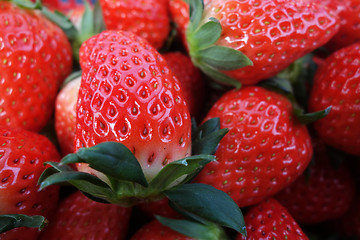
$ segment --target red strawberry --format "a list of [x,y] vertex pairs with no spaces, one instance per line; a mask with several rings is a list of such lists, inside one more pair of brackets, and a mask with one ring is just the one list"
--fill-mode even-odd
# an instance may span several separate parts
[[119,0],[115,1],[111,0],[100,0],[101,7],[103,11],[104,19],[107,29],[129,31],[142,37],[148,41],[153,47],[158,48],[162,46],[166,39],[170,30],[170,24],[167,5],[164,0],[141,0],[135,1]]
[[81,81],[81,77],[78,77],[65,85],[61,90],[57,96],[56,100],[55,117],[55,128],[58,141],[62,151],[62,155],[65,155],[69,153],[74,153],[75,126],[76,128],[76,107],[77,99]]
[[264,201],[255,206],[251,207],[245,215],[245,220],[247,232],[247,239],[242,235],[238,236],[237,240],[245,239],[249,240],[272,239],[306,240],[308,238],[301,229],[286,209],[279,203],[274,199],[270,198],[270,199]]
[[131,210],[130,208],[124,208],[116,205],[99,203],[91,200],[83,195],[81,192],[77,191],[63,200],[58,209],[56,214],[48,227],[46,227],[40,237],[40,239],[47,240],[79,239],[114,240],[124,240],[127,234]]
[[155,220],[154,220],[139,229],[131,238],[131,240],[195,240],[194,238],[188,237],[169,228],[169,227],[162,225],[159,221]]
[[360,69],[360,57],[359,53],[360,48],[360,44],[357,43],[334,53],[326,59],[324,64],[319,67],[315,76],[314,83],[311,91],[308,105],[310,112],[317,111],[332,105],[332,108],[328,116],[314,123],[315,128],[319,136],[325,143],[348,153],[356,155],[360,155],[360,101],[359,93],[360,77],[358,73]]
[[[191,147],[191,123],[188,108],[183,98],[179,83],[168,67],[160,54],[143,39],[130,32],[118,31],[106,31],[89,39],[85,44],[90,67],[83,71],[77,106],[76,150],[82,147],[90,147],[96,144],[107,141],[119,141],[132,151],[142,167],[146,178],[151,179],[168,163],[190,155]],[[93,172],[85,164],[78,164],[78,170]],[[87,43],[93,44],[91,49]]]
[[[60,157],[54,145],[44,136],[18,128],[19,129],[9,129],[5,127],[0,127],[0,214],[14,214],[41,215],[50,218],[55,211],[57,205],[59,188],[56,186],[40,191],[37,182],[39,177],[45,169],[44,162],[49,161],[59,161]],[[0,239],[4,240],[25,239],[35,239],[39,233],[37,229],[19,228],[0,234]]]
[[72,58],[71,47],[64,32],[58,27],[47,19],[39,12],[32,10],[24,10],[7,1],[0,1],[0,7],[1,29],[0,33],[1,45],[0,57],[1,61],[0,68],[0,125],[16,127],[22,127],[28,130],[38,131],[42,129],[50,118],[53,112],[54,108],[55,97],[61,83],[70,72],[72,68]]
[[178,79],[181,85],[182,91],[183,89],[184,98],[189,108],[190,116],[194,117],[198,119],[202,113],[204,105],[206,88],[205,81],[202,76],[200,70],[195,67],[192,63],[190,58],[186,55],[180,52],[170,52],[162,55],[167,63],[170,69],[175,75]]
[[325,46],[331,50],[338,50],[359,41],[360,39],[360,27],[359,23],[360,19],[360,0],[350,0],[346,1],[338,0],[317,0],[312,2],[314,2],[322,6],[327,7],[332,10],[333,10],[334,14],[339,16],[340,20],[340,26],[339,30],[335,35]]
[[215,154],[217,161],[207,164],[195,180],[201,183],[209,184],[229,194],[240,207],[248,206],[259,202],[269,196],[273,195],[294,181],[306,168],[312,156],[312,144],[306,126],[302,125],[294,118],[292,105],[286,97],[260,87],[245,87],[239,90],[232,90],[224,94],[214,105],[205,119],[220,117],[221,128],[228,128],[229,132],[221,141]]
[[325,146],[320,143],[316,143],[314,146],[314,154],[315,158],[303,175],[299,177],[296,181],[286,188],[275,197],[283,206],[287,208],[296,221],[301,224],[313,224],[322,222],[337,218],[344,214],[349,207],[353,199],[355,192],[355,182],[350,173],[348,168],[344,163],[340,166],[333,166],[330,161]]
[[333,226],[341,235],[342,236],[355,237],[352,239],[359,239],[360,237],[360,203],[359,205],[360,199],[360,195],[358,192],[357,194],[348,210],[344,215],[333,222]]
[[[235,84],[234,82],[221,75],[220,72],[244,84],[253,84],[273,76],[288,66],[295,60],[323,45],[335,34],[339,27],[339,22],[337,16],[332,15],[329,10],[307,1],[289,0],[268,0],[264,1],[242,0],[213,0],[205,3],[203,14],[200,7],[200,0],[191,2],[194,7],[192,24],[187,27],[187,45],[194,64],[216,80],[228,84]],[[239,56],[240,52],[245,55],[251,60],[252,66],[246,61],[242,64]],[[223,46],[236,51],[225,50]]]

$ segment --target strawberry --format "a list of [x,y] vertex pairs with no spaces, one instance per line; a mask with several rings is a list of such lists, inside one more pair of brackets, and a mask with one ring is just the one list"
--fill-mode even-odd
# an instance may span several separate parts
[[[51,218],[57,206],[59,188],[56,186],[40,191],[37,182],[40,175],[45,169],[44,162],[49,161],[59,161],[60,157],[54,145],[45,137],[36,133],[18,128],[12,129],[2,126],[0,128],[0,216],[3,214],[14,214],[41,215],[47,218]],[[0,239],[5,240],[12,239],[36,239],[38,233],[37,229],[23,228],[16,228],[0,235]]]
[[314,123],[314,126],[320,138],[327,144],[350,154],[360,155],[360,103],[359,90],[360,78],[357,73],[360,69],[360,57],[358,53],[360,49],[360,44],[358,43],[342,49],[335,52],[326,59],[324,64],[319,67],[316,73],[313,85],[310,94],[308,105],[310,111],[316,111],[332,105],[332,109],[328,116]]
[[246,240],[273,239],[280,239],[303,240],[307,240],[308,238],[286,209],[278,202],[275,199],[271,198],[252,207],[246,212],[245,217],[246,226],[247,232],[247,238],[242,235],[238,236],[237,240],[248,239]]
[[[242,0],[215,0],[209,1],[204,4],[200,0],[190,1],[191,21],[186,30],[186,45],[194,64],[215,80],[225,84],[239,86],[239,82],[245,84],[253,84],[273,76],[288,66],[295,60],[323,45],[336,33],[339,27],[338,17],[331,14],[329,10],[307,1],[283,0],[268,0],[264,1]],[[180,28],[186,24],[179,24]]]
[[140,228],[130,239],[131,240],[195,240],[195,238],[193,238],[189,237],[177,232],[166,226],[161,224],[158,220],[155,219]]
[[312,156],[312,144],[306,126],[299,123],[294,116],[292,104],[286,97],[275,92],[267,90],[261,87],[250,86],[236,90],[232,90],[224,94],[213,106],[205,119],[220,117],[221,128],[229,128],[229,133],[221,140],[215,155],[217,160],[206,165],[194,181],[209,184],[229,194],[239,207],[243,207],[255,204],[268,197],[273,195],[293,182],[306,168]]
[[22,127],[28,130],[37,131],[41,130],[46,124],[53,113],[56,94],[62,82],[72,69],[72,58],[71,47],[67,38],[63,31],[53,23],[48,20],[38,11],[22,9],[7,1],[1,1],[0,6],[1,30],[0,35],[1,43],[0,60],[1,58],[0,70],[1,74],[0,79],[0,125],[15,127]]
[[76,128],[76,107],[77,99],[81,81],[81,76],[69,82],[61,89],[56,98],[55,107],[55,128],[58,141],[61,149],[64,156],[69,153],[74,153],[75,126]]
[[135,1],[119,0],[115,1],[111,0],[100,0],[100,4],[103,11],[104,21],[107,29],[129,31],[147,40],[154,48],[160,48],[166,40],[170,30],[170,24],[167,5],[164,0],[145,0]]
[[338,218],[346,212],[350,205],[355,194],[355,181],[351,175],[347,165],[343,164],[339,166],[333,166],[330,161],[328,153],[324,145],[319,142],[315,142],[314,147],[314,161],[310,163],[309,168],[296,181],[276,195],[276,199],[286,208],[297,222],[301,224],[314,224]]
[[338,31],[329,42],[325,45],[328,49],[333,50],[338,50],[359,41],[360,39],[360,28],[359,24],[360,18],[360,0],[350,0],[346,1],[336,0],[317,0],[312,2],[314,2],[322,6],[327,7],[332,10],[335,15],[339,16],[340,20],[340,27]]
[[44,240],[78,239],[117,240],[125,239],[127,232],[130,218],[131,210],[130,208],[124,208],[116,205],[100,203],[93,201],[84,196],[81,192],[78,191],[73,193],[61,202],[55,215],[49,226],[44,229],[39,239]]
[[180,83],[183,92],[184,98],[189,108],[190,116],[199,119],[201,115],[204,106],[206,86],[205,81],[201,74],[200,70],[195,67],[192,63],[190,58],[186,55],[180,52],[169,52],[162,55],[166,61],[170,69],[178,79]]
[[335,228],[342,236],[354,237],[351,239],[359,239],[360,237],[360,203],[359,205],[360,199],[360,194],[358,193],[357,193],[350,207],[346,213],[342,216],[334,221],[331,227]]
[[[122,31],[106,31],[87,40],[96,42],[89,55],[92,66],[88,71],[83,69],[82,77],[77,106],[76,134],[75,139],[76,143],[75,150],[84,147],[90,147],[105,141],[119,141],[132,151],[142,167],[147,179],[152,179],[166,164],[190,155],[191,140],[190,136],[191,126],[188,108],[183,98],[179,83],[167,66],[165,61],[157,51],[141,38],[131,33]],[[85,164],[78,164],[78,170],[93,172]]]

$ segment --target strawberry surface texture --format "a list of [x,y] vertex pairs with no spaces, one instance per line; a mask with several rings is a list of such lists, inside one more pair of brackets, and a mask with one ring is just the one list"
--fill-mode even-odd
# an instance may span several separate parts
[[360,0],[64,0],[0,0],[0,240],[266,240],[360,240]]

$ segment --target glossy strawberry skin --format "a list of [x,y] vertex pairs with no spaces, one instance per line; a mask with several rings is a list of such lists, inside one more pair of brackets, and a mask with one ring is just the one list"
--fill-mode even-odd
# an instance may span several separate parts
[[191,123],[187,106],[182,96],[180,84],[167,66],[165,61],[157,51],[141,38],[129,32],[117,31],[106,31],[87,40],[96,44],[85,44],[86,51],[82,51],[88,56],[88,70],[83,70],[82,80],[77,105],[76,150],[82,147],[89,147],[104,141],[119,141],[129,148],[135,155],[144,170],[146,178],[150,179],[165,165],[170,162],[190,155],[191,149]]
[[68,83],[61,89],[56,98],[55,107],[55,127],[57,139],[59,143],[61,150],[62,155],[64,156],[67,154],[74,152],[74,145],[76,122],[76,109],[77,99],[81,81],[80,77],[73,80]]
[[239,80],[244,84],[254,84],[269,77],[273,76],[296,60],[320,46],[324,45],[338,30],[338,20],[336,16],[333,16],[324,9],[314,4],[303,1],[275,0],[270,0],[257,2],[252,0],[243,1],[235,0],[212,0],[205,8],[205,19],[212,17],[219,19],[222,27],[222,35],[216,44],[232,48],[242,52],[252,60],[254,66],[248,66],[237,70],[229,71],[225,74]]
[[[53,186],[40,191],[37,182],[39,177],[45,169],[44,162],[49,161],[59,162],[60,157],[54,145],[45,137],[41,135],[21,129],[10,129],[2,126],[0,129],[0,214],[16,214],[39,215],[45,216],[49,220],[57,208],[59,190],[58,186]],[[38,234],[38,229],[17,228],[0,235],[0,239],[4,240],[13,239],[35,239]]]
[[199,69],[195,67],[188,56],[183,53],[179,52],[169,52],[162,55],[166,61],[168,66],[180,82],[184,98],[189,108],[190,116],[198,119],[201,117],[203,108],[204,107],[206,87],[205,81]]
[[0,68],[0,125],[12,127],[21,127],[28,130],[37,131],[42,129],[50,118],[53,112],[54,108],[55,97],[61,83],[70,72],[72,68],[72,56],[70,43],[62,30],[39,13],[34,11],[21,9],[11,3],[3,0],[0,4],[0,18],[3,19],[0,23],[2,44],[0,50],[0,57],[1,61]]
[[153,220],[147,224],[139,229],[130,239],[133,240],[195,240],[194,238],[188,237],[173,230],[163,225],[158,221],[157,220]]
[[[264,201],[255,206],[251,207],[245,214],[245,219],[247,234],[247,240],[257,240],[280,239],[303,240],[307,240],[308,238],[301,229],[286,209],[278,202],[275,199],[271,198]],[[243,240],[246,238],[244,236],[239,234],[236,240]]]
[[112,204],[105,204],[96,202],[91,200],[78,191],[65,198],[60,204],[56,214],[50,223],[49,226],[44,229],[39,239],[45,240],[80,239],[112,240],[122,240],[126,238],[131,212],[131,208],[125,208]]
[[351,204],[355,194],[355,182],[347,165],[343,164],[336,166],[330,162],[325,146],[317,140],[314,145],[314,160],[310,164],[308,169],[297,180],[274,197],[290,212],[290,213],[297,222],[301,224],[315,224],[335,219],[339,217],[345,213]]
[[215,154],[217,161],[207,164],[195,180],[202,183],[209,184],[229,194],[239,207],[243,207],[255,204],[267,197],[273,195],[294,181],[306,168],[312,156],[312,147],[311,140],[306,127],[296,121],[292,113],[292,105],[287,98],[279,94],[260,87],[244,87],[239,90],[232,90],[224,94],[214,105],[204,120],[216,117],[220,118],[221,128],[228,128],[229,132],[221,141]]
[[346,1],[336,0],[318,0],[314,2],[325,7],[327,7],[332,10],[335,15],[339,16],[340,20],[340,26],[339,30],[335,35],[326,45],[327,48],[331,50],[338,50],[344,47],[351,45],[360,40],[360,25],[358,24],[360,20],[360,0],[350,0]]
[[168,14],[168,6],[164,0],[141,0],[135,1],[119,0],[115,1],[111,0],[100,0],[101,7],[103,11],[104,19],[107,29],[116,30],[130,31],[147,40],[153,47],[158,48],[162,46],[166,39],[170,30],[170,22]]
[[360,57],[358,53],[360,49],[360,44],[353,44],[334,53],[326,59],[324,64],[317,70],[315,77],[313,86],[311,91],[308,105],[311,112],[324,109],[329,106],[333,106],[328,116],[314,123],[314,126],[319,136],[325,143],[348,153],[356,155],[360,155],[360,101],[359,93],[360,77],[358,73],[360,68]]

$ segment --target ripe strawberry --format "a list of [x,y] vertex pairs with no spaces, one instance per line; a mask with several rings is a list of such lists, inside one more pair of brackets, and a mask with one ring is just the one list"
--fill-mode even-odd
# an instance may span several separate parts
[[337,219],[332,223],[334,228],[343,236],[354,237],[351,239],[359,239],[360,237],[360,203],[359,205],[360,199],[360,195],[358,192],[347,212],[341,217]]
[[340,19],[340,27],[337,33],[333,37],[325,46],[331,50],[338,50],[344,47],[351,45],[360,40],[360,25],[358,24],[360,20],[360,0],[350,0],[346,1],[336,0],[317,0],[312,2],[314,2],[322,6],[327,7],[333,11],[335,15],[338,15]]
[[[329,10],[307,1],[281,0],[269,0],[256,2],[248,0],[214,0],[206,2],[202,13],[200,0],[190,2],[194,6],[193,13],[193,23],[181,32],[187,31],[187,45],[194,64],[216,80],[228,84],[236,84],[225,77],[221,73],[244,84],[253,84],[273,76],[288,66],[295,60],[323,45],[335,34],[339,27],[339,22],[337,16],[332,15]],[[247,56],[253,64],[249,65],[248,60],[244,60],[244,64],[241,63],[241,57],[237,58],[239,52]],[[231,48],[232,51],[223,47]],[[180,27],[185,25],[180,23]]]
[[117,240],[125,239],[127,233],[131,210],[130,208],[125,208],[112,204],[105,204],[96,202],[89,199],[80,192],[78,191],[69,196],[61,202],[56,214],[50,223],[49,226],[44,229],[39,239],[48,240],[76,239]]
[[206,86],[205,81],[201,74],[200,70],[195,67],[192,63],[190,58],[186,55],[180,52],[170,52],[162,55],[166,61],[168,66],[180,82],[184,97],[185,100],[189,108],[190,116],[199,119],[201,115],[204,106]]
[[139,229],[130,239],[131,240],[195,240],[195,239],[184,235],[173,230],[168,227],[163,225],[157,220],[152,220],[152,221],[148,223]]
[[[0,129],[0,214],[16,214],[41,215],[50,219],[57,206],[59,188],[55,186],[39,191],[39,187],[37,184],[38,178],[45,169],[44,162],[49,161],[59,161],[60,157],[54,145],[44,136],[18,128],[16,129],[11,129],[2,126]],[[5,240],[12,239],[36,239],[38,233],[38,229],[20,228],[16,228],[0,235],[0,239]]]
[[158,48],[162,46],[166,39],[170,30],[170,22],[169,20],[167,3],[163,0],[145,0],[135,1],[119,0],[115,1],[111,0],[100,0],[101,7],[103,11],[104,21],[107,29],[129,31],[147,40],[153,47]]
[[325,146],[318,142],[314,144],[314,154],[315,158],[303,175],[299,177],[296,181],[279,193],[275,197],[290,213],[297,222],[301,224],[314,224],[338,218],[346,212],[350,205],[355,194],[355,182],[351,175],[347,165],[343,164],[339,166],[333,166],[330,161]]
[[22,9],[7,1],[1,1],[0,4],[0,28],[2,29],[0,33],[1,45],[0,57],[1,61],[0,68],[0,125],[15,127],[22,127],[28,130],[37,131],[42,129],[50,118],[53,112],[54,108],[55,97],[61,83],[70,72],[72,67],[72,57],[71,48],[66,36],[62,30],[43,16],[40,12]]
[[[165,61],[159,53],[144,40],[132,33],[121,31],[112,31],[108,30],[90,38],[85,44],[90,67],[83,71],[77,106],[76,135],[76,150],[82,147],[90,147],[105,141],[119,141],[132,151],[143,169],[145,176],[148,180],[153,178],[166,164],[190,155],[191,147],[191,126],[189,112],[186,104],[183,99],[181,89],[178,81],[167,66]],[[78,170],[93,172],[85,164],[78,164]],[[87,43],[93,44],[91,49]]]
[[57,96],[55,104],[55,128],[57,137],[61,150],[63,156],[69,153],[74,153],[75,126],[76,128],[76,107],[77,99],[81,81],[81,76],[68,83],[62,88]]
[[216,117],[220,117],[221,128],[228,128],[229,132],[221,141],[215,154],[217,161],[207,164],[194,181],[211,185],[229,194],[236,203],[241,207],[255,204],[268,197],[273,195],[294,181],[306,168],[312,156],[312,144],[306,126],[302,125],[294,118],[292,105],[288,99],[284,96],[260,87],[245,87],[238,90],[232,90],[224,94],[214,105],[204,120]]
[[348,153],[356,155],[360,155],[360,104],[359,90],[360,78],[357,73],[360,69],[360,57],[358,53],[360,49],[360,44],[358,43],[332,53],[333,54],[326,59],[324,64],[318,68],[311,91],[308,105],[310,111],[316,111],[332,105],[332,109],[328,116],[314,123],[314,126],[319,136],[325,143]]
[[245,215],[245,219],[247,232],[247,239],[242,235],[238,236],[237,240],[245,239],[249,240],[270,239],[280,239],[303,240],[308,239],[308,238],[301,229],[286,209],[278,202],[275,199],[271,198],[264,201],[255,206],[251,207]]

